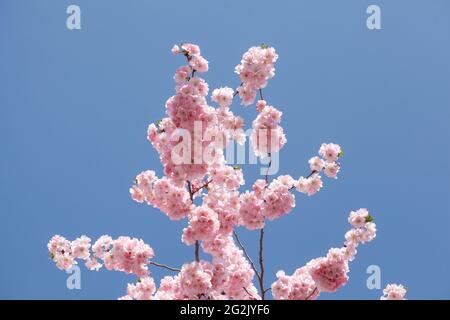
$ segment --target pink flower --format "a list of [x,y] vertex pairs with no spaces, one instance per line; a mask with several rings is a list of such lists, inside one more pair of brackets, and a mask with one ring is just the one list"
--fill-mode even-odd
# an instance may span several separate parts
[[246,106],[251,105],[254,101],[256,97],[256,90],[253,89],[244,85],[238,88],[237,91],[242,100],[242,105]]
[[382,300],[405,300],[405,296],[407,291],[405,287],[403,285],[399,284],[388,284],[384,290],[383,291],[384,295],[379,299]]
[[91,243],[91,239],[83,235],[79,238],[78,238],[71,243],[71,254],[73,258],[87,260],[90,256],[90,252],[89,250],[91,246],[90,241]]
[[253,130],[250,138],[252,142],[254,151],[257,156],[263,157],[270,153],[279,151],[284,146],[287,141],[282,128],[279,124],[281,120],[282,112],[271,106],[266,106],[252,123]]
[[149,277],[146,277],[139,279],[137,283],[135,284],[128,284],[127,289],[127,297],[130,297],[131,299],[138,300],[152,300],[153,298],[153,294],[155,293],[156,289],[155,284],[153,278]]
[[232,103],[233,98],[234,90],[228,87],[222,87],[218,89],[214,89],[212,93],[212,101],[213,101],[217,103],[222,107],[229,107]]
[[177,54],[181,53],[180,49],[178,45],[174,45],[171,50],[171,51],[173,54]]
[[321,176],[316,174],[313,174],[312,176],[308,178],[300,177],[296,184],[296,190],[302,193],[306,193],[309,196],[311,196],[318,192],[322,187],[323,185],[321,178]]
[[266,87],[267,83],[267,80],[273,77],[275,73],[274,64],[278,58],[274,48],[265,46],[259,47],[251,47],[242,57],[241,63],[235,67],[235,71],[240,77],[241,82],[244,83],[244,86],[254,91]]
[[369,215],[367,209],[362,208],[356,211],[351,211],[349,217],[348,216],[348,221],[353,227],[358,228],[364,227],[366,223],[366,219]]
[[316,157],[311,158],[308,162],[310,166],[311,171],[319,172],[322,171],[325,165],[325,163],[321,158],[316,156]]
[[264,216],[270,220],[276,219],[281,217],[289,213],[295,205],[295,196],[289,191],[293,183],[293,179],[289,176],[280,176],[270,184],[264,195],[263,200],[263,210]]
[[334,162],[337,160],[341,153],[341,148],[338,144],[331,143],[325,144],[325,143],[321,145],[319,152],[319,154],[329,162]]
[[211,264],[202,260],[201,262],[192,262],[192,263],[183,265],[179,276],[180,278],[180,286],[181,294],[188,299],[200,299],[204,296],[206,296],[208,291],[212,286],[213,268]]
[[193,55],[189,62],[189,64],[195,71],[203,73],[208,71],[208,62],[206,59],[199,55]]
[[71,248],[71,243],[63,237],[59,235],[54,235],[47,245],[49,251],[50,257],[55,263],[58,268],[62,270],[69,270],[76,262],[72,255]]
[[325,167],[324,172],[326,176],[330,178],[337,179],[337,174],[340,170],[340,166],[338,163],[334,162],[329,162],[325,164]]
[[326,257],[318,258],[311,261],[307,264],[307,268],[319,291],[324,292],[335,292],[339,288],[346,284],[348,280],[348,263],[345,257],[345,250],[341,249],[330,249]]
[[262,112],[262,111],[265,107],[267,104],[265,100],[258,100],[256,104],[256,108],[258,112]]
[[183,240],[186,244],[191,245],[197,240],[208,240],[215,237],[219,229],[220,225],[218,218],[217,213],[206,207],[202,206],[200,207],[196,207],[189,215],[189,226],[183,230]]
[[271,284],[272,293],[275,300],[312,300],[317,299],[320,293],[317,288],[316,284],[309,273],[306,267],[303,267],[296,270],[292,276],[288,276],[282,271],[278,271],[276,275],[278,280]]
[[199,46],[194,44],[189,43],[185,43],[181,45],[181,48],[189,55],[200,55],[200,50]]
[[240,196],[240,208],[239,212],[241,224],[244,225],[247,229],[251,230],[260,229],[264,227],[264,214],[262,210],[263,200],[253,192],[249,193],[248,191]]
[[98,262],[99,261],[95,258],[92,257],[88,259],[87,260],[85,264],[86,268],[90,269],[88,270],[93,270],[98,271],[102,266],[102,264]]

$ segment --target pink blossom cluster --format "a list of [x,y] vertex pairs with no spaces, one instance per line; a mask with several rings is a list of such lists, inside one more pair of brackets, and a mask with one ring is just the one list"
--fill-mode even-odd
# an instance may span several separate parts
[[242,57],[241,63],[235,67],[235,72],[239,75],[242,85],[237,89],[242,100],[242,104],[247,105],[252,104],[255,98],[257,90],[267,87],[267,81],[275,75],[275,70],[274,65],[278,58],[274,48],[263,45],[258,47],[251,47]]
[[311,170],[311,174],[305,178],[302,175],[296,183],[296,190],[311,196],[315,194],[322,188],[323,184],[321,177],[319,173],[323,171],[328,178],[337,179],[337,175],[340,170],[340,165],[337,161],[342,154],[341,146],[331,143],[325,144],[325,143],[320,146],[319,153],[320,157],[316,156],[311,158],[308,162]]
[[346,255],[348,260],[351,261],[354,259],[357,249],[357,245],[372,241],[376,236],[376,225],[373,221],[373,219],[370,215],[367,209],[362,208],[351,212],[348,219],[349,223],[354,227],[345,234],[345,241]]
[[[282,112],[273,107],[274,106],[265,105],[260,112],[252,124],[253,131],[250,138],[252,142],[255,155],[263,157],[269,155],[273,152],[278,152],[285,144],[287,140],[282,127],[279,124],[281,120]],[[266,102],[258,102],[258,106],[260,106]]]
[[148,267],[149,259],[153,258],[154,254],[153,249],[142,240],[128,237],[120,237],[115,240],[106,235],[101,237],[91,246],[91,239],[85,236],[82,236],[71,242],[63,237],[58,235],[54,235],[48,244],[48,248],[51,259],[55,262],[57,267],[63,270],[67,270],[77,263],[75,259],[80,259],[85,261],[86,267],[92,270],[97,270],[102,266],[98,260],[101,259],[108,270],[112,270],[121,271],[127,273],[132,273],[142,277],[148,275]]
[[[353,228],[345,234],[346,239],[345,244],[342,248],[331,248],[325,257],[321,257],[313,259],[304,266],[296,270],[292,276],[287,276],[282,270],[277,273],[277,280],[271,286],[274,298],[283,300],[290,299],[316,299],[321,292],[334,292],[348,282],[349,262],[355,258],[357,244],[368,242],[374,239],[376,234],[376,227],[366,208],[351,212],[348,219]],[[356,232],[359,237],[348,237],[348,235]]]
[[285,175],[277,178],[268,185],[266,181],[262,179],[257,180],[253,186],[253,191],[241,194],[240,199],[240,224],[245,226],[247,229],[252,230],[263,228],[265,219],[273,220],[281,217],[289,213],[295,205],[295,197],[290,191],[294,183],[294,179],[290,175]]
[[179,273],[174,276],[167,276],[162,279],[159,288],[155,291],[155,287],[153,279],[148,277],[142,278],[135,284],[128,284],[127,295],[120,299],[151,300],[180,300],[184,299],[195,300],[210,300],[237,299],[242,300],[259,299],[256,287],[252,284],[254,272],[241,250],[237,248],[231,236],[226,236],[218,235],[213,239],[201,242],[203,249],[213,257],[211,262],[205,261],[196,261],[189,263],[183,265]]
[[314,281],[306,267],[303,267],[296,270],[292,276],[286,275],[284,271],[278,271],[276,274],[277,280],[271,286],[272,294],[275,300],[314,300],[319,296],[319,292]]
[[188,58],[189,66],[194,70],[198,72],[204,72],[208,71],[208,61],[202,57],[199,46],[194,44],[187,43],[181,45],[181,49],[178,45],[174,45],[171,50],[173,54],[184,54]]
[[217,234],[219,230],[220,224],[217,213],[207,207],[203,206],[200,206],[191,211],[188,217],[189,223],[188,228],[184,228],[183,232],[182,241],[187,244],[190,245],[194,244],[196,240],[209,240]]
[[252,282],[255,274],[249,262],[244,255],[243,251],[237,247],[232,237],[228,236],[218,235],[217,237],[209,241],[202,242],[203,251],[212,255],[212,262],[215,268],[215,273],[216,277],[213,280],[214,286],[214,290],[220,292],[224,292],[226,296],[236,299],[260,299],[257,291]]
[[[164,173],[175,184],[181,186],[187,181],[202,180],[208,169],[208,163],[203,158],[203,150],[212,145],[216,150],[216,145],[223,148],[223,143],[214,144],[213,139],[207,139],[207,136],[220,136],[221,125],[218,121],[217,110],[207,104],[206,97],[209,91],[209,86],[203,79],[194,76],[195,72],[207,72],[209,63],[201,56],[199,46],[192,44],[183,44],[181,48],[175,45],[171,52],[178,54],[182,54],[186,57],[188,64],[181,67],[176,71],[174,78],[176,85],[176,94],[168,99],[166,103],[166,112],[168,116],[156,124],[151,124],[148,129],[148,139],[159,153],[161,161],[164,167]],[[229,123],[234,121],[236,126],[241,126],[239,119],[228,119]],[[184,160],[178,163],[174,159],[174,154]],[[178,148],[182,141],[188,148]],[[219,153],[218,162],[222,159]]]
[[405,287],[403,285],[399,284],[388,284],[384,290],[383,291],[383,296],[379,299],[382,300],[406,300],[405,296],[407,291]]
[[141,203],[145,201],[147,204],[152,205],[162,211],[172,220],[178,220],[184,218],[191,209],[192,205],[188,191],[185,188],[179,187],[170,180],[166,178],[158,179],[156,176],[154,171],[148,170],[137,175],[134,185],[130,188],[130,193],[133,199],[134,200]]
[[220,130],[222,132],[224,132],[225,137],[227,141],[234,140],[240,144],[244,144],[246,140],[246,135],[244,131],[244,121],[243,117],[235,116],[229,107],[224,106],[220,106],[217,110],[217,116],[219,124]]
[[[242,83],[236,91],[227,86],[212,90],[211,100],[219,106],[215,108],[207,104],[209,85],[195,74],[208,71],[209,65],[197,45],[189,43],[172,47],[172,53],[186,57],[187,63],[175,71],[175,94],[166,101],[166,117],[148,127],[147,138],[158,152],[164,169],[164,177],[160,178],[151,170],[140,172],[130,190],[132,199],[158,208],[173,220],[187,219],[187,225],[183,230],[181,240],[187,245],[195,245],[195,261],[184,263],[179,270],[149,260],[154,257],[153,249],[142,240],[128,237],[113,238],[103,235],[93,245],[90,238],[83,235],[72,242],[56,234],[48,244],[49,255],[59,269],[68,270],[81,259],[89,270],[98,270],[104,265],[106,269],[136,274],[138,281],[127,285],[127,294],[120,299],[148,300],[187,299],[263,299],[267,289],[264,289],[262,247],[265,223],[289,214],[296,205],[293,189],[310,196],[318,192],[323,185],[320,173],[335,180],[340,169],[341,146],[333,143],[321,144],[319,155],[309,160],[310,174],[297,180],[288,175],[282,175],[270,181],[268,175],[254,182],[251,190],[240,193],[239,189],[245,182],[241,168],[228,165],[224,156],[224,148],[229,140],[245,143],[244,120],[230,110],[235,95],[239,94],[244,105],[253,104],[258,90],[261,98],[256,104],[258,114],[252,124],[253,132],[250,137],[256,156],[266,157],[280,150],[286,142],[284,131],[280,125],[282,113],[262,99],[262,89],[274,75],[274,64],[278,57],[274,49],[267,46],[252,47],[243,56],[241,62],[236,68]],[[282,300],[317,299],[321,292],[334,292],[348,282],[349,262],[354,259],[359,245],[373,240],[376,236],[376,225],[366,208],[350,212],[348,222],[353,226],[345,235],[345,245],[340,248],[331,248],[326,256],[313,259],[290,275],[281,270],[276,274],[277,279],[271,286],[273,298]],[[239,225],[251,230],[260,229],[259,272],[234,231]],[[162,278],[158,289],[148,270],[148,264],[176,271],[175,275]],[[402,285],[387,285],[382,299],[403,299],[407,290]],[[200,260],[199,248],[211,256],[210,261]],[[255,276],[258,280],[259,290],[254,285]],[[205,161],[205,151],[210,161]]]
[[127,295],[118,299],[120,300],[152,300],[156,289],[155,283],[153,278],[149,277],[145,277],[138,280],[137,284],[127,284]]
[[203,202],[206,206],[212,210],[217,213],[220,224],[219,231],[220,234],[226,235],[230,234],[233,230],[235,226],[239,224],[239,192],[237,191],[224,189],[218,187],[214,184],[209,188],[208,192],[203,198]]

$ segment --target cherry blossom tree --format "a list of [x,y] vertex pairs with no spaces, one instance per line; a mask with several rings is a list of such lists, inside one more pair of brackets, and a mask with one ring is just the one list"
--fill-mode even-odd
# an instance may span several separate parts
[[[309,160],[310,173],[295,179],[287,174],[271,180],[269,176],[273,153],[279,152],[287,142],[281,123],[282,113],[263,98],[263,90],[274,75],[278,56],[274,48],[264,45],[250,48],[235,69],[241,84],[235,89],[223,87],[212,90],[211,99],[217,107],[209,106],[207,100],[209,85],[197,75],[208,71],[209,65],[196,44],[185,44],[171,48],[173,54],[183,56],[187,63],[177,69],[174,76],[175,94],[166,101],[166,118],[149,125],[147,135],[149,141],[159,154],[165,176],[160,178],[151,169],[139,173],[130,189],[131,199],[157,208],[172,220],[186,220],[187,224],[182,233],[181,240],[185,245],[193,246],[193,260],[178,268],[155,262],[153,249],[142,240],[123,236],[114,239],[105,234],[93,243],[86,235],[71,241],[57,234],[48,243],[49,255],[59,269],[67,270],[82,260],[89,270],[98,270],[102,267],[135,275],[138,281],[128,285],[126,294],[121,299],[266,299],[269,291],[274,299],[317,299],[322,292],[334,292],[348,282],[349,263],[354,260],[359,245],[373,240],[376,235],[376,226],[368,210],[363,208],[350,212],[348,221],[352,227],[345,234],[344,246],[330,249],[326,255],[313,259],[289,276],[283,271],[276,272],[276,280],[268,287],[264,266],[264,228],[266,223],[291,213],[295,205],[295,191],[313,197],[323,186],[322,175],[330,179],[336,179],[341,167],[342,148],[336,143],[322,143],[317,154]],[[256,156],[269,161],[266,174],[254,182],[251,189],[240,193],[239,188],[245,183],[241,168],[227,164],[224,150],[229,142],[245,143],[244,120],[229,109],[237,96],[243,106],[255,105],[257,115],[252,124],[252,131],[249,138]],[[240,226],[259,233],[258,263],[254,263],[235,230]],[[388,285],[381,299],[403,299],[407,290],[402,285]],[[162,278],[158,288],[150,273],[152,267],[164,268],[175,274]],[[200,260],[200,250],[209,255],[209,260]]]

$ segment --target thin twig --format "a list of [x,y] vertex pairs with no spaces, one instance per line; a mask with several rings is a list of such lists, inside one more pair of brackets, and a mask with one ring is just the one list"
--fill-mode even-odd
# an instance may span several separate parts
[[238,89],[243,86],[244,83],[242,81],[239,86],[234,92],[233,94],[233,98],[239,93]]
[[268,176],[269,172],[272,162],[271,153],[268,153],[269,158],[269,162],[268,167],[267,167],[265,176],[266,186],[267,188],[268,182]]
[[260,246],[259,251],[259,255],[260,273],[259,282],[261,293],[261,297],[263,301],[265,298],[264,279],[264,273],[263,254],[263,244],[264,232],[264,228],[261,228],[260,231],[260,235],[259,246]]
[[264,100],[262,93],[262,88],[259,89],[260,100]]
[[177,268],[172,267],[162,264],[152,261],[148,263],[151,265],[152,265],[163,268],[173,271],[178,272],[182,271],[181,270]]
[[256,275],[259,281],[260,276],[258,271],[255,266],[252,260],[248,254],[245,248],[241,242],[236,232],[234,231],[233,230],[233,234],[240,248],[243,250],[244,254],[249,262]]
[[[193,203],[193,198],[194,194],[191,182],[188,180],[187,179],[188,190],[190,197],[191,203]],[[195,261],[198,262],[200,261],[199,256],[199,242],[197,239],[195,242]]]
[[244,291],[251,297],[254,299],[256,298],[248,291],[246,287],[243,287]]
[[202,189],[206,187],[208,187],[208,186],[213,180],[211,179],[209,180],[201,186],[197,188],[194,188],[192,192],[194,194]]
[[317,287],[315,287],[311,294],[306,297],[305,300],[309,300],[314,294],[317,290]]
[[[318,172],[316,170],[312,170],[311,173],[304,179],[308,179],[309,178],[316,173]],[[288,189],[291,190],[295,188],[295,186],[293,186]]]

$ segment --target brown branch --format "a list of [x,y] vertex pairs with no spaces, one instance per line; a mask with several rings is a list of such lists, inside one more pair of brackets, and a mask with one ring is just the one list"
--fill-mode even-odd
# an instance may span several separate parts
[[[191,182],[188,180],[187,179],[188,190],[190,197],[191,203],[193,203],[193,198],[194,194]],[[195,245],[195,261],[198,262],[200,261],[199,256],[199,242],[200,241],[196,240]]]
[[246,287],[243,287],[244,291],[251,297],[254,299],[256,298],[248,291]]
[[193,189],[192,194],[194,194],[202,189],[206,187],[208,187],[208,186],[213,180],[211,179],[209,180],[204,184],[201,186],[197,188]]
[[180,269],[172,267],[166,265],[151,261],[150,263],[149,261],[149,264],[155,266],[167,269],[173,271],[178,272],[182,271]]
[[268,153],[269,158],[269,162],[268,166],[266,170],[265,178],[266,184],[266,188],[268,185],[268,176],[269,172],[272,162],[271,153]]
[[260,100],[264,100],[262,93],[262,88],[259,89]]
[[264,228],[261,228],[260,230],[260,234],[259,247],[260,245],[259,251],[259,255],[260,273],[259,282],[261,293],[261,299],[264,300],[265,298],[264,279],[264,275],[265,269],[264,271],[263,256],[263,244],[264,232]]
[[[316,170],[312,170],[310,174],[304,178],[307,179],[309,178],[316,173],[318,172]],[[291,190],[295,188],[295,186],[293,186],[288,189]]]
[[248,254],[245,248],[241,242],[236,232],[234,231],[233,230],[233,234],[240,248],[243,250],[244,254],[249,262],[256,275],[259,281],[260,276],[258,271],[255,266],[252,260]]
[[315,287],[311,294],[306,297],[305,300],[309,300],[314,294],[317,290],[317,287]]
[[[239,93],[238,89],[236,89],[233,94],[233,98]],[[244,83],[242,82],[241,82],[238,88],[242,87]]]
[[196,240],[195,245],[195,258],[196,262],[199,262],[200,261],[199,256],[199,242],[200,241]]

